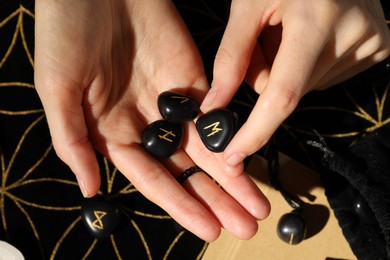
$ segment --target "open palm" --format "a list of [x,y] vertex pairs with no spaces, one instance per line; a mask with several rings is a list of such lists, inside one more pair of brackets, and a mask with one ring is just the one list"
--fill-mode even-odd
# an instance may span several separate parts
[[[248,176],[229,177],[223,172],[227,169],[220,166],[218,155],[214,155],[203,146],[192,122],[185,125],[186,132],[183,148],[167,159],[158,161],[148,154],[141,145],[141,132],[146,125],[161,118],[157,108],[157,96],[165,90],[176,90],[188,95],[201,102],[208,89],[208,85],[197,49],[175,8],[170,1],[70,1],[48,1],[36,1],[35,81],[37,90],[45,109],[55,149],[60,158],[69,165],[76,176],[84,196],[89,197],[95,195],[100,185],[100,176],[94,149],[102,153],[149,199],[159,205],[182,225],[203,239],[211,241],[218,237],[222,226],[240,238],[250,238],[257,230],[257,220],[266,217],[270,205]],[[180,173],[197,163],[220,183],[222,189],[203,173],[196,173],[181,186],[175,179]],[[230,171],[242,171],[242,167],[235,167]]]

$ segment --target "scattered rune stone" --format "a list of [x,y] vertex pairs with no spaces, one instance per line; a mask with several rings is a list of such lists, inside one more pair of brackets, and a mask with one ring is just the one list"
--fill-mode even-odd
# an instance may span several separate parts
[[280,219],[277,226],[277,233],[280,239],[285,242],[291,245],[295,245],[298,244],[303,241],[306,235],[306,224],[304,219],[302,215],[294,211],[283,215]]
[[103,239],[112,234],[120,222],[122,218],[122,213],[117,206],[113,203],[100,198],[93,197],[95,198],[85,198],[81,208],[81,214],[82,220],[90,234],[94,237],[99,239]]

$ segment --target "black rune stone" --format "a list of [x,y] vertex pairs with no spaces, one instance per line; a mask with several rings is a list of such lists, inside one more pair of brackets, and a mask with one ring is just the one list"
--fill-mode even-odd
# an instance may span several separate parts
[[168,157],[178,150],[181,146],[183,138],[183,127],[179,124],[163,120],[158,120],[148,125],[144,130],[142,134],[142,140],[144,148],[152,155],[157,158],[164,158]]
[[103,239],[112,234],[120,222],[122,217],[122,214],[118,207],[116,207],[113,203],[100,198],[92,198],[84,199],[81,209],[81,214],[82,220],[90,234],[94,237],[99,239]]
[[368,224],[375,225],[377,222],[376,218],[371,208],[363,196],[359,194],[358,193],[353,202],[353,208],[355,212],[360,218],[360,219]]
[[167,91],[160,94],[158,98],[158,108],[162,117],[166,120],[174,122],[181,123],[186,121],[193,120],[198,115],[199,111],[199,105],[196,101],[189,97],[182,94],[170,91]]
[[237,120],[234,114],[230,110],[224,109],[215,109],[203,115],[198,119],[196,123],[196,127],[201,139],[206,147],[213,152],[222,152],[227,146],[231,140],[234,136],[237,130]]
[[298,213],[293,211],[293,212],[288,213],[283,215],[280,219],[277,226],[277,233],[280,239],[289,244],[292,245],[298,244],[303,241],[306,235],[306,224],[304,218]]

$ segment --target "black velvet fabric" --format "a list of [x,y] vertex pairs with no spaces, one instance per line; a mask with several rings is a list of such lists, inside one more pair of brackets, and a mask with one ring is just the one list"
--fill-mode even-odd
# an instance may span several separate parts
[[[389,237],[390,221],[390,126],[388,122],[390,114],[389,98],[388,93],[390,85],[390,58],[348,81],[335,88],[322,92],[314,92],[304,97],[298,108],[286,121],[283,126],[275,135],[270,146],[286,153],[292,157],[321,173],[327,197],[342,230],[354,253],[358,259],[390,259],[390,243]],[[357,202],[366,207],[363,216],[356,207]],[[267,156],[267,151],[263,151],[263,155]]]
[[[83,200],[72,171],[57,158],[52,146],[44,111],[34,87],[33,73],[34,41],[34,1],[23,0],[19,1],[0,0],[0,220],[0,238],[16,246],[29,259],[200,259],[207,248],[207,244],[179,226],[165,212],[142,196],[132,185],[106,158],[97,153],[103,182],[98,196],[116,203],[125,215],[123,223],[109,238],[101,240],[94,239],[87,231],[81,221],[80,211]],[[269,144],[257,153],[266,156],[267,150],[271,145],[295,159],[322,173],[328,198],[346,238],[358,259],[387,259],[389,255],[389,179],[390,67],[389,59],[329,90],[310,93],[303,98],[298,107],[277,131]],[[213,60],[228,19],[230,0],[200,1],[175,0],[177,5],[201,52],[206,73],[211,81]],[[237,113],[243,123],[253,107],[258,96],[244,83],[229,107]],[[357,215],[353,207],[357,194],[362,196],[371,210],[375,221],[366,221]],[[383,4],[388,20],[390,16],[389,2],[384,0]],[[326,145],[320,142],[318,135],[326,139]],[[308,141],[316,142],[319,146],[308,145]]]
[[[353,146],[350,151],[340,154],[331,151],[326,148],[322,147],[324,168],[322,174],[327,196],[341,227],[355,254],[361,259],[390,259],[390,218],[390,126],[385,126],[370,134]],[[367,203],[366,210],[362,216],[356,208],[356,201],[363,205]]]

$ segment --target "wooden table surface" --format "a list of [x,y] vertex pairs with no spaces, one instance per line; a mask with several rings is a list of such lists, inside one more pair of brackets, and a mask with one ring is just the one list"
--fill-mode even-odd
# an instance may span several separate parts
[[356,259],[348,244],[328,203],[321,182],[319,174],[307,168],[283,154],[280,154],[280,179],[285,189],[291,193],[296,194],[304,201],[309,204],[304,213],[307,225],[307,238],[301,243],[297,245],[289,245],[279,239],[276,232],[277,222],[282,215],[291,211],[291,207],[287,203],[278,191],[268,185],[268,173],[266,160],[254,155],[247,169],[247,173],[253,177],[257,184],[270,201],[272,208],[271,213],[266,220],[259,222],[259,229],[257,234],[252,239],[245,241],[236,239],[227,232],[223,231],[221,236],[217,241],[210,243],[203,258],[205,260],[230,260],[237,259],[241,260],[268,259],[287,259],[291,260],[296,259],[308,259],[312,260],[321,259]]

